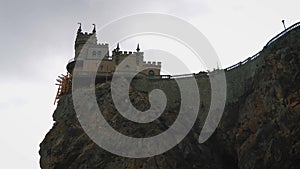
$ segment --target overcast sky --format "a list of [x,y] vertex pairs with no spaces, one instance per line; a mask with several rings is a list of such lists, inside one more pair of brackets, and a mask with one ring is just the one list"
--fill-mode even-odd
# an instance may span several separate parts
[[[53,103],[56,92],[55,80],[58,74],[66,73],[65,67],[68,60],[73,57],[74,53],[73,47],[77,28],[77,22],[83,22],[83,31],[91,31],[93,22],[99,27],[121,17],[144,12],[154,12],[172,15],[182,18],[196,27],[206,36],[217,52],[223,68],[230,66],[253,55],[262,49],[268,40],[283,30],[281,20],[285,19],[287,26],[300,21],[299,8],[299,0],[276,1],[272,0],[228,0],[224,1],[210,0],[130,0],[28,0],[0,0],[0,22],[1,52],[0,73],[1,77],[0,88],[1,93],[0,98],[1,113],[0,136],[0,168],[39,168],[39,144],[53,124],[52,115],[55,108]],[[136,46],[123,45],[126,50],[135,49]],[[100,42],[101,42],[101,35],[97,35]]]

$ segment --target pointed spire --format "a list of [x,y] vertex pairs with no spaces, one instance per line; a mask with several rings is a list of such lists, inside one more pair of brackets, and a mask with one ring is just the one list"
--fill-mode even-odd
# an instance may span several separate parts
[[138,53],[140,51],[140,47],[138,42],[137,49],[136,49]]
[[117,45],[116,51],[118,52],[120,50],[119,43]]
[[95,34],[96,32],[96,26],[97,25],[93,24],[94,27],[92,33]]
[[78,29],[77,33],[81,33],[82,32],[81,23],[79,22],[78,24],[80,25]]

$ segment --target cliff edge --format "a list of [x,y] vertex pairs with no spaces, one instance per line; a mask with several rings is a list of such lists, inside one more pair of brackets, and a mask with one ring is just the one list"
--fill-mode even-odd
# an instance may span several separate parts
[[[255,169],[266,168],[295,169],[300,167],[300,56],[300,28],[291,31],[263,49],[259,56],[255,59],[234,69],[226,71],[227,85],[227,100],[224,113],[217,129],[210,139],[202,144],[198,144],[198,138],[210,105],[210,85],[208,76],[196,76],[201,97],[200,111],[195,125],[186,138],[175,147],[167,152],[150,158],[134,159],[117,156],[106,151],[99,147],[86,135],[78,121],[73,105],[71,93],[62,96],[53,115],[54,125],[40,145],[40,166],[44,169],[91,169],[95,168],[112,169],[182,169],[186,168],[205,169],[219,169],[223,168],[234,169]],[[110,93],[110,83],[97,85],[96,92],[97,101],[102,112],[107,121],[119,132],[136,137],[152,136],[164,131],[173,123],[177,116],[177,112],[180,106],[178,88],[173,80],[152,81],[145,79],[134,80],[129,94],[131,103],[139,110],[146,110],[150,107],[148,99],[148,92],[155,88],[160,88],[166,92],[166,96],[169,98],[166,109],[160,118],[149,124],[137,125],[122,117],[115,108]]]

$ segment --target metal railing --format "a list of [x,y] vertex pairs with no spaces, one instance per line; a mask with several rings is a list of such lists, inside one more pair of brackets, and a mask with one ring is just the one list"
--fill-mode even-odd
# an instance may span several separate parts
[[[299,27],[300,27],[300,22],[298,22],[289,27],[277,35],[273,38],[266,44],[264,48],[268,47],[269,46],[281,37],[285,35],[295,29]],[[262,51],[262,50],[260,51],[251,57],[248,58],[243,61],[240,62],[236,64],[231,66],[224,69],[225,71],[229,71],[239,67],[246,64],[247,63],[254,60],[259,57]],[[200,74],[191,73],[191,74],[173,75],[160,75],[160,78],[163,79],[169,79],[182,78],[191,77]],[[154,79],[158,79],[158,76],[154,78]],[[210,72],[206,73],[209,74],[209,73]]]
[[300,26],[300,22],[296,23],[286,29],[277,35],[269,41],[266,45],[267,46],[268,46],[284,35],[291,31]]
[[[300,27],[300,22],[299,22],[297,23],[296,23],[286,29],[277,35],[273,38],[266,44],[264,48],[268,47],[269,46],[281,37],[285,35],[291,31],[299,27]],[[260,55],[262,51],[259,51],[259,52],[251,57],[250,57],[247,59],[243,61],[229,67],[224,69],[226,71],[228,71],[236,68],[247,63],[248,62],[254,60],[259,56],[260,56]]]

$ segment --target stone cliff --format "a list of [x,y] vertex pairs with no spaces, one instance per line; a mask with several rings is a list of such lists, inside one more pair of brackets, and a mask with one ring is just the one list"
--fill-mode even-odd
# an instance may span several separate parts
[[[73,106],[71,93],[62,96],[53,115],[54,125],[40,145],[40,166],[44,169],[91,169],[95,168],[116,169],[182,169],[187,168],[206,169],[219,169],[223,168],[234,169],[257,169],[264,168],[297,169],[300,165],[300,57],[300,30],[298,27],[264,49],[256,59],[234,69],[225,72],[227,80],[227,100],[225,110],[218,128],[209,140],[202,144],[198,144],[198,138],[210,104],[210,83],[208,77],[204,75],[196,77],[198,82],[201,98],[200,111],[195,125],[186,138],[174,148],[163,154],[148,158],[138,159],[124,158],[110,153],[97,146],[83,131],[77,119]],[[158,119],[148,124],[137,124],[123,118],[115,109],[110,93],[110,83],[97,85],[96,92],[97,101],[101,110],[108,123],[118,131],[127,135],[138,137],[153,136],[166,130],[175,120],[180,106],[178,88],[173,80],[152,81],[147,79],[138,79],[132,82],[129,95],[131,103],[139,110],[147,110],[150,106],[148,99],[148,92],[155,88],[159,88],[165,91],[168,101],[165,112]]]

